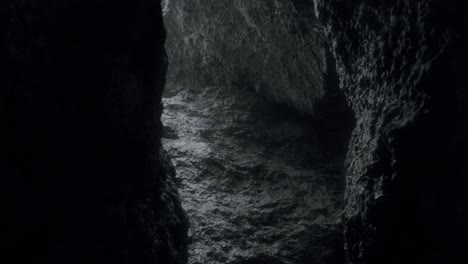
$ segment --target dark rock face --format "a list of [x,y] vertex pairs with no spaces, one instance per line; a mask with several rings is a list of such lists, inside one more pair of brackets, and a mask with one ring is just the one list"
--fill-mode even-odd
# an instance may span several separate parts
[[345,219],[345,240],[348,263],[466,263],[467,233],[465,225],[468,218],[465,192],[468,185],[466,162],[467,137],[468,129],[466,80],[467,41],[466,30],[468,23],[466,13],[453,1],[418,1],[408,0],[386,1],[359,1],[315,0],[316,12],[324,25],[332,42],[342,89],[355,114],[357,124],[351,139],[347,160],[347,181]]
[[322,33],[313,13],[313,4],[287,0],[276,1],[266,0],[165,0],[165,21],[169,31],[167,47],[170,60],[168,80],[180,84],[183,80],[186,86],[198,85],[202,87],[217,85],[223,86],[232,85],[242,88],[248,88],[269,99],[308,114],[313,114],[315,104],[323,95],[323,71],[325,67],[324,51]]
[[114,1],[68,0],[22,1],[8,0],[0,3],[0,63],[2,70],[0,97],[1,139],[1,192],[6,195],[7,202],[2,211],[7,224],[2,226],[2,242],[6,243],[10,255],[20,261],[45,263],[185,263],[187,258],[186,238],[187,222],[178,200],[170,164],[166,155],[160,155],[161,127],[160,123],[161,109],[160,105],[167,65],[164,47],[165,35],[159,1]]

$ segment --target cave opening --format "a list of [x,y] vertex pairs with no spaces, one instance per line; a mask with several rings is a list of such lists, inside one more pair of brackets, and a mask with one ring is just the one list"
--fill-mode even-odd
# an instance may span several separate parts
[[345,173],[345,159],[349,138],[355,122],[353,115],[339,86],[334,59],[320,24],[316,21],[312,4],[304,1],[204,1],[164,0],[163,5],[165,23],[168,34],[166,45],[169,61],[169,70],[163,98],[163,145],[171,157],[177,172],[177,182],[182,203],[190,221],[189,240],[189,263],[345,263],[341,216],[344,205]]
[[[0,166],[3,222],[1,235],[4,263],[112,263],[116,264],[273,263],[364,263],[369,264],[468,263],[467,190],[468,109],[467,70],[468,21],[465,10],[455,1],[405,0],[388,1],[298,0],[148,0],[135,1],[53,0],[9,0],[0,2],[2,88],[0,92]],[[188,217],[192,225],[188,236]]]

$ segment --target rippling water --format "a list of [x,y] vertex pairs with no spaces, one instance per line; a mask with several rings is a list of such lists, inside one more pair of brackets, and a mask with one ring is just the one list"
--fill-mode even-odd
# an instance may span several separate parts
[[274,106],[249,91],[228,87],[209,87],[200,89],[169,86],[164,98],[165,110],[162,118],[165,129],[163,144],[172,157],[176,170],[183,207],[187,212],[191,223],[190,234],[190,264],[222,263],[343,263],[340,215],[343,204],[343,192],[342,175],[322,162],[317,152],[315,132],[309,120]]

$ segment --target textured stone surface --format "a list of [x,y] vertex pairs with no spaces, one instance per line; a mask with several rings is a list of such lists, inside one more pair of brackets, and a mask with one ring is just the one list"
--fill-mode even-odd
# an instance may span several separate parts
[[165,34],[159,1],[133,1],[49,0],[9,0],[0,2],[0,64],[2,69],[0,97],[0,117],[1,121],[0,154],[1,193],[5,195],[2,218],[7,223],[1,227],[2,248],[10,253],[1,255],[29,263],[185,263],[187,258],[186,238],[187,222],[179,204],[166,155],[160,155],[160,105],[167,65],[164,47]]
[[315,0],[316,11],[327,32],[337,59],[337,67],[341,82],[341,86],[356,117],[357,124],[351,139],[347,161],[347,181],[345,219],[345,239],[348,263],[466,263],[467,233],[466,229],[467,209],[465,194],[467,185],[466,155],[468,126],[466,80],[467,73],[466,30],[468,18],[455,1],[417,1],[409,0],[387,1],[357,1]]
[[165,22],[169,31],[167,47],[170,60],[169,81],[180,83],[184,81],[187,86],[232,85],[253,90],[267,98],[309,114],[314,112],[315,102],[321,98],[324,92],[323,83],[323,71],[325,67],[324,51],[322,34],[315,19],[312,4],[302,1],[276,0],[166,0]]

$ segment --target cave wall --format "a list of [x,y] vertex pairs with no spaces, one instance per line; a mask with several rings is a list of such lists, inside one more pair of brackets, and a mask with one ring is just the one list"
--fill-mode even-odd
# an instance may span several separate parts
[[346,208],[344,212],[345,230],[345,243],[348,263],[461,263],[467,261],[466,250],[468,245],[466,223],[468,219],[465,192],[468,185],[466,162],[467,158],[468,110],[466,53],[468,18],[457,1],[371,0],[346,1],[336,0],[315,0],[316,14],[325,27],[335,55],[341,87],[356,117],[356,126],[351,138],[347,159],[347,177]]
[[0,157],[1,192],[5,197],[2,201],[2,219],[7,223],[1,226],[1,243],[6,252],[0,257],[22,263],[187,263],[187,220],[179,202],[177,191],[174,186],[174,172],[169,159],[160,146],[161,127],[160,123],[161,101],[167,67],[167,60],[164,48],[165,36],[160,1],[145,1],[44,0],[8,0],[0,2],[0,64],[2,70],[0,82],[0,118],[1,122]]
[[264,97],[307,114],[314,114],[315,104],[324,95],[325,49],[323,35],[314,15],[312,5],[306,1],[288,0],[250,0],[246,1],[236,0],[166,0],[164,5],[166,26],[170,32],[167,43],[167,48],[170,61],[168,82],[185,83],[186,86],[228,85],[253,90]]

